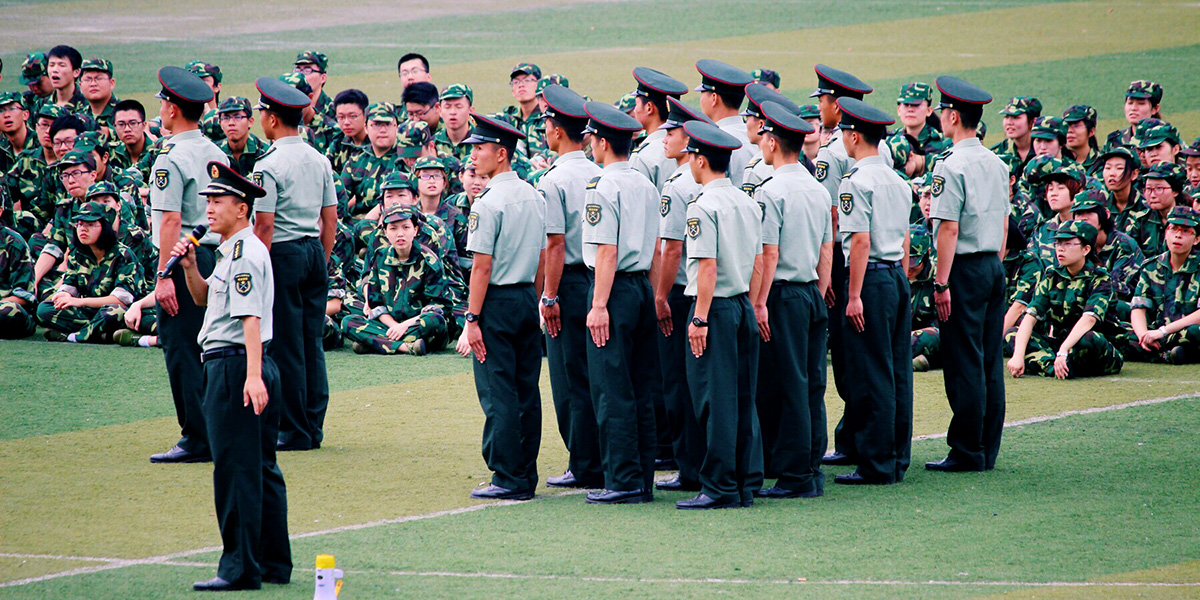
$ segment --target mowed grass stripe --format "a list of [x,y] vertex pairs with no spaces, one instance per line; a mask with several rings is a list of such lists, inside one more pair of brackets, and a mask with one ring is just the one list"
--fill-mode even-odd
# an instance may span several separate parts
[[[435,597],[564,597],[616,592],[626,598],[709,597],[718,593],[749,598],[779,592],[782,580],[798,584],[788,592],[838,598],[951,598],[991,596],[1011,590],[1007,598],[1190,597],[1200,576],[1192,494],[1198,475],[1177,465],[1200,427],[1195,401],[1181,401],[1097,414],[1074,416],[1010,432],[1003,460],[992,473],[948,475],[913,469],[903,485],[880,488],[844,488],[828,484],[826,498],[808,501],[761,501],[753,510],[681,513],[670,504],[686,494],[659,492],[657,503],[635,507],[586,506],[578,496],[545,498],[532,503],[293,541],[293,556],[301,569],[318,553],[334,553],[358,596]],[[13,598],[65,597],[86,589],[90,598],[116,598],[136,582],[166,598],[188,597],[186,582],[212,573],[209,567],[139,567],[50,580],[8,590]],[[914,464],[940,455],[941,449],[929,441],[914,444]],[[267,588],[262,598],[293,597],[296,590]],[[215,564],[215,552],[186,558],[187,563]],[[294,580],[307,587],[305,570],[298,570]]]
[[[0,526],[1,551],[37,554],[63,554],[127,558],[164,554],[216,542],[211,519],[210,465],[151,466],[146,458],[172,440],[177,427],[172,419],[154,419],[136,423],[0,443],[0,461],[13,466],[0,475],[0,502],[9,507]],[[317,453],[282,453],[281,466],[289,483],[291,527],[297,533],[470,506],[467,491],[490,477],[479,452],[483,419],[469,374],[335,393],[327,420],[327,444]],[[1200,378],[1200,366],[1170,368],[1150,365],[1129,365],[1129,376],[1140,381],[1102,380],[1062,382],[1032,377],[1008,383],[1008,421],[1192,392],[1195,385],[1170,383],[1172,379],[1192,382]],[[939,371],[915,376],[915,435],[944,433],[950,416]],[[547,373],[543,368],[542,388],[543,416],[540,474],[543,479],[565,469],[565,449],[557,431]],[[830,428],[836,422],[843,408],[831,386],[826,398]],[[944,452],[944,441],[931,442]]]

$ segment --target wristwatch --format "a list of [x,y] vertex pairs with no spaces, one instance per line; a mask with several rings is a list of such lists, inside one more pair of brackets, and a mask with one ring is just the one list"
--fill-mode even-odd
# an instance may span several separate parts
[[708,327],[709,323],[706,320],[696,316],[694,316],[691,321],[692,325],[699,327]]
[[167,279],[169,278],[166,273],[166,272],[161,270],[156,272],[157,278],[158,279]]
[[479,319],[479,315],[475,313],[469,312],[465,312],[464,317],[465,321],[469,323],[476,323]]
[[948,291],[950,286],[948,284],[941,284],[934,281],[933,288],[934,286],[934,291],[938,293]]
[[1059,351],[1055,354],[1057,358],[1065,358],[1069,355],[1068,354],[1067,352]]
[[544,296],[541,297],[541,302],[543,306],[549,307],[553,306],[557,304],[559,300],[558,295],[552,298]]

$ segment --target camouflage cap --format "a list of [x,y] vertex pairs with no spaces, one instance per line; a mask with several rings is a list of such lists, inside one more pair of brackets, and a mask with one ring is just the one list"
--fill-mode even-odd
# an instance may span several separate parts
[[93,71],[106,73],[111,77],[114,73],[111,61],[97,57],[84,59],[79,70],[82,72]]
[[1176,163],[1168,162],[1161,162],[1150,167],[1143,175],[1143,179],[1159,179],[1167,181],[1175,190],[1181,190],[1186,180],[1186,173],[1183,167]]
[[1072,105],[1065,110],[1062,118],[1064,122],[1068,123],[1081,122],[1081,121],[1088,122],[1090,126],[1094,127],[1098,119],[1097,111],[1093,107],[1086,105]]
[[[909,257],[923,257],[927,255],[933,244],[933,236],[926,234],[924,235],[910,235],[910,242]],[[915,266],[916,262],[911,264]]]
[[1163,89],[1158,83],[1146,80],[1135,80],[1130,83],[1126,93],[1126,98],[1134,98],[1149,99],[1152,104],[1160,104],[1163,94]]
[[1169,142],[1177,146],[1183,143],[1176,128],[1171,124],[1163,124],[1154,126],[1144,130],[1136,137],[1138,150],[1143,150],[1155,147],[1165,142]]
[[47,102],[38,108],[37,117],[42,118],[47,118],[53,120],[68,113],[65,108],[51,102]]
[[46,54],[42,52],[35,52],[27,55],[22,64],[20,83],[23,85],[29,85],[34,83],[47,74],[47,66],[48,60]]
[[90,199],[97,196],[105,195],[109,195],[120,199],[120,192],[114,183],[107,181],[100,181],[90,185],[86,192],[85,198]]
[[931,102],[933,97],[933,88],[928,84],[920,82],[914,82],[903,85],[897,99],[897,104],[919,104],[922,102]]
[[564,76],[556,74],[552,74],[541,77],[537,83],[536,89],[536,93],[540,94],[549,85],[555,84],[569,89],[569,80]]
[[380,102],[369,105],[366,115],[367,122],[398,122],[396,105],[390,102]]
[[1055,231],[1053,239],[1057,240],[1062,239],[1078,239],[1084,244],[1090,246],[1094,246],[1098,232],[1096,228],[1088,222],[1079,220],[1072,220],[1061,223]]
[[1071,209],[1072,213],[1078,213],[1090,211],[1103,211],[1107,215],[1111,201],[1111,194],[1106,190],[1094,188],[1088,188],[1075,195],[1072,202]]
[[58,169],[76,165],[83,165],[94,171],[96,167],[96,163],[89,151],[71,150],[51,166]]
[[804,119],[819,118],[820,116],[819,108],[814,104],[805,104],[800,106],[800,110],[798,114],[799,117]]
[[407,189],[414,192],[416,191],[416,183],[406,173],[398,171],[393,171],[384,177],[380,186],[380,190],[401,189]]
[[223,76],[220,68],[216,65],[208,63],[199,60],[195,60],[185,64],[184,69],[191,72],[201,78],[208,77],[212,77],[215,83],[221,83]]
[[1184,206],[1175,206],[1169,214],[1167,218],[1167,224],[1188,227],[1195,229],[1200,225],[1200,213],[1197,213],[1193,208]]
[[1047,116],[1037,118],[1031,132],[1031,137],[1039,139],[1055,139],[1061,142],[1065,140],[1067,129],[1066,123],[1062,118]]
[[1087,179],[1087,172],[1081,165],[1072,161],[1067,161],[1059,159],[1053,159],[1057,162],[1043,175],[1042,180],[1043,184],[1047,181],[1069,179],[1074,180],[1081,185],[1085,184]]
[[279,80],[293,87],[307,96],[311,95],[313,91],[303,74],[295,71],[291,71],[283,74],[278,77]]
[[90,152],[98,149],[104,147],[104,142],[102,134],[97,131],[89,131],[78,134],[74,141],[73,150],[84,152]]
[[15,103],[22,104],[22,97],[20,93],[16,92],[5,92],[0,94],[0,107]]
[[221,102],[217,110],[218,114],[225,114],[243,111],[252,116],[252,105],[249,99],[238,96],[233,96],[225,99]]
[[[1021,168],[1021,160],[1017,155],[1007,152],[1003,152],[996,155],[1009,167],[1009,173],[1011,177],[1019,177],[1022,173]],[[1030,163],[1037,159],[1031,159]]]
[[416,207],[409,205],[393,205],[386,210],[383,215],[382,220],[384,224],[413,219],[417,217],[417,211]]
[[1107,145],[1101,150],[1097,161],[1101,166],[1110,158],[1117,157],[1121,157],[1132,163],[1134,169],[1141,169],[1141,162],[1138,156],[1132,150],[1125,146],[1117,144],[1118,145]]
[[926,173],[911,180],[913,185],[918,193],[921,194],[932,192],[932,185],[933,177],[932,172],[926,172]]
[[417,159],[412,167],[412,171],[414,172],[427,169],[436,169],[446,171],[447,167],[441,159],[435,156],[428,156]]
[[1028,96],[1018,96],[1010,99],[1009,103],[998,113],[1007,116],[1016,116],[1026,114],[1030,114],[1037,116],[1041,114],[1043,108],[1041,103],[1038,99]]
[[468,102],[473,104],[473,91],[471,87],[465,84],[459,83],[455,83],[444,88],[439,96],[439,100],[443,100],[467,97]]
[[397,145],[399,156],[406,158],[414,158],[418,156],[423,148],[433,139],[427,122],[419,121],[408,121],[401,125],[397,138]]
[[770,69],[756,69],[750,72],[754,81],[772,85],[776,88],[781,87],[781,78],[778,72]]
[[76,222],[95,222],[103,220],[111,226],[117,215],[116,210],[112,207],[101,202],[91,201],[82,205],[76,213],[72,220]]
[[298,53],[294,63],[295,65],[308,64],[314,64],[321,73],[325,73],[328,65],[328,57],[323,53],[309,50]]
[[513,67],[510,74],[510,79],[523,74],[531,75],[539,80],[542,76],[542,70],[535,64],[523,62]]
[[908,161],[913,149],[911,144],[907,135],[895,135],[886,138],[886,143],[890,150],[894,164],[902,168]]
[[636,101],[637,95],[636,91],[632,91],[622,96],[614,105],[617,109],[628,114],[630,112],[636,108]]
[[1180,153],[1185,156],[1192,157],[1200,156],[1200,136],[1193,141],[1191,145],[1181,148]]

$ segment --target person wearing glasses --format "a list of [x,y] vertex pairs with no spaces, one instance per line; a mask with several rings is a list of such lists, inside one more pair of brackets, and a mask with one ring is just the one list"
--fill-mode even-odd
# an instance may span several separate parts
[[351,88],[340,92],[334,97],[333,104],[334,118],[341,134],[333,145],[326,152],[326,157],[329,159],[335,175],[339,176],[349,161],[355,157],[359,151],[367,147],[368,140],[366,115],[369,104],[369,98],[363,91]]
[[[65,189],[65,200],[56,204],[53,219],[47,223],[45,232],[37,234],[31,244],[31,256],[36,256],[32,288],[41,300],[54,286],[65,269],[62,260],[65,252],[70,250],[69,243],[58,242],[54,240],[71,240],[70,221],[74,211],[70,204],[84,201],[87,189],[96,181],[95,160],[85,152],[66,152],[64,157],[53,165],[53,171],[60,179]],[[62,215],[66,215],[66,223],[60,223]]]
[[324,115],[330,120],[336,120],[334,101],[324,92],[323,88],[327,81],[328,56],[320,52],[310,50],[301,52],[297,55],[294,65],[294,71],[299,72],[303,75],[316,96],[313,105],[315,111]]
[[[3,179],[11,201],[12,218],[18,232],[32,245],[34,235],[42,231],[52,216],[54,195],[53,190],[57,188],[57,174],[47,167],[58,158],[54,149],[50,131],[55,120],[66,112],[51,102],[45,102],[37,111],[34,130],[39,147],[27,149],[17,154],[14,164]],[[31,248],[32,255],[36,257],[37,251]]]
[[[467,216],[451,203],[446,201],[446,193],[450,180],[449,169],[443,160],[435,156],[418,158],[412,167],[417,181],[417,205],[427,220],[434,216],[451,235],[455,255],[466,247],[468,232]],[[448,274],[458,276],[458,261],[454,260],[452,265],[447,267]],[[451,335],[457,335],[457,330]]]
[[542,70],[535,64],[524,62],[515,65],[510,73],[510,92],[517,103],[505,107],[502,112],[506,121],[525,134],[526,138],[520,141],[516,152],[528,160],[546,149],[543,115],[538,108],[537,97],[537,84],[542,76]]
[[1166,237],[1167,219],[1172,209],[1177,205],[1190,206],[1193,201],[1182,193],[1185,180],[1184,169],[1174,162],[1163,162],[1148,168],[1142,176],[1145,208],[1133,212],[1124,224],[1124,232],[1134,239],[1141,248],[1145,256],[1158,256],[1167,250]]
[[226,137],[216,145],[228,157],[230,166],[240,175],[247,177],[253,172],[256,162],[268,149],[268,144],[249,131],[254,123],[250,101],[246,98],[237,96],[224,99],[218,109],[218,120]]
[[[114,105],[113,124],[113,136],[122,143],[112,149],[112,153],[115,161],[119,158],[119,162],[127,167],[139,166],[141,160],[153,143],[146,131],[145,122],[145,108],[139,101],[126,99]],[[144,170],[138,167],[144,181],[148,181],[148,168]]]
[[6,173],[14,166],[17,160],[17,155],[26,151],[40,149],[40,144],[35,131],[26,124],[29,114],[22,103],[20,94],[12,92],[0,93],[0,143],[0,173]]
[[426,122],[432,135],[437,133],[441,122],[439,94],[437,88],[430,82],[417,82],[405,88],[401,98],[408,120]]
[[116,84],[112,62],[102,58],[91,58],[83,61],[79,81],[80,90],[89,105],[79,113],[90,115],[103,127],[111,131],[114,119],[115,105],[120,101],[114,94]]

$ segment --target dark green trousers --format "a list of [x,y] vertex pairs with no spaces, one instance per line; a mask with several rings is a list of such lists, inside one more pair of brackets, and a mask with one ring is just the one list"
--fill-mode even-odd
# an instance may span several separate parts
[[[840,243],[835,242],[832,257],[831,284],[835,294],[835,303],[831,310],[835,318],[829,320],[830,325],[828,338],[829,351],[836,392],[843,402],[847,401],[849,394],[846,372],[846,357],[843,340],[842,316],[845,314],[846,302],[847,278],[848,274],[843,252]],[[855,433],[846,423],[846,411],[844,407],[842,416],[835,427],[834,436],[834,451],[854,459],[857,455],[854,445]]]
[[489,285],[478,323],[486,349],[486,360],[482,363],[476,358],[473,362],[475,384],[485,418],[482,448],[483,459],[493,473],[492,484],[515,491],[532,491],[539,483],[536,462],[540,447],[541,427],[540,371],[542,338],[538,312],[538,299],[532,283],[506,286]]
[[953,414],[948,430],[949,458],[976,468],[993,469],[1000,446],[1005,413],[1003,317],[1006,310],[1004,269],[996,253],[956,255],[949,280],[951,299],[951,314],[949,319],[938,324],[946,395]]
[[940,334],[938,326],[930,326],[911,332],[910,340],[912,357],[925,356],[928,360],[931,368],[937,368],[941,367]]
[[[159,345],[163,348],[165,362],[177,418],[182,434],[177,444],[187,452],[204,455],[209,454],[208,439],[204,418],[200,406],[204,394],[203,371],[200,361],[201,350],[197,340],[205,315],[205,307],[198,306],[194,303],[188,290],[184,276],[184,269],[176,267],[172,274],[179,310],[175,315],[168,315],[160,304],[156,305]],[[214,246],[198,246],[194,254],[198,269],[202,276],[209,277],[215,264]]]
[[387,337],[388,327],[376,319],[369,319],[362,315],[350,315],[344,318],[341,326],[346,338],[366,345],[378,353],[391,355],[399,353],[401,344],[414,344],[421,339],[427,343],[427,352],[436,352],[444,349],[448,342],[446,320],[438,310],[419,313],[417,321],[406,330],[399,340],[392,340]]
[[33,316],[25,308],[13,301],[0,301],[0,339],[19,339],[31,336],[35,331],[35,324]]
[[[760,444],[755,435],[755,400],[759,341],[755,316],[747,294],[728,298],[713,298],[708,315],[707,350],[697,359],[689,348],[686,352],[687,380],[698,421],[706,436],[706,451],[700,467],[699,477],[703,493],[719,502],[751,502],[753,495],[751,471],[755,444]],[[688,316],[689,322],[694,314],[694,305]],[[761,465],[761,444],[757,451]]]
[[586,318],[590,308],[588,297],[591,285],[587,268],[582,265],[564,267],[558,290],[561,330],[556,337],[546,336],[547,360],[551,387],[559,432],[569,453],[568,468],[579,481],[594,485],[602,485],[604,474],[600,451],[598,426],[590,390],[586,347],[591,344]]
[[291,579],[292,563],[287,524],[287,506],[285,482],[276,461],[276,446],[281,408],[280,372],[269,356],[263,356],[262,377],[270,399],[262,414],[255,416],[253,406],[244,406],[243,391],[247,375],[245,355],[211,360],[204,363],[205,392],[202,406],[208,428],[209,442],[213,459],[213,478],[215,506],[223,547],[217,575],[230,582],[259,584],[264,576],[285,581]]
[[845,315],[841,315],[846,356],[854,358],[845,364],[849,395],[846,410],[846,423],[855,433],[857,472],[865,478],[882,483],[897,483],[902,481],[910,462],[912,427],[912,377],[909,284],[901,266],[874,270],[870,264],[864,276],[861,294],[865,324],[862,332],[856,332]]
[[[657,326],[652,289],[645,272],[616,272],[607,306],[609,317],[609,339],[602,348],[590,341],[586,344],[591,396],[598,425],[605,489],[619,491],[645,490],[652,493],[657,442],[654,410],[656,397],[661,397],[661,374],[656,343]],[[587,294],[587,305],[591,307],[594,288]]]
[[820,465],[828,442],[825,408],[827,323],[827,310],[816,283],[774,282],[766,301],[772,340],[760,343],[756,403],[762,435],[765,472],[766,478],[777,478],[777,488],[806,492],[823,490],[824,478]]
[[327,266],[323,247],[316,238],[305,238],[301,240],[273,243],[270,250],[275,290],[273,313],[275,334],[270,347],[271,357],[280,369],[283,397],[279,439],[283,443],[299,449],[318,448],[323,440],[323,423],[328,405],[329,393],[323,343],[323,333],[327,295]]
[[69,307],[57,310],[51,302],[45,301],[37,306],[37,319],[43,326],[69,334],[76,333],[78,342],[103,343],[105,334],[110,334],[124,327],[125,308],[119,304],[106,305],[100,308],[86,307]]
[[672,334],[668,336],[656,335],[662,378],[665,420],[655,422],[661,437],[665,431],[671,440],[674,458],[678,466],[680,480],[686,484],[699,485],[699,469],[705,453],[705,434],[698,422],[687,382],[686,357],[690,352],[687,335],[688,315],[694,300],[684,294],[685,285],[674,285],[668,297],[672,320]]

